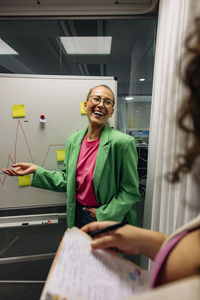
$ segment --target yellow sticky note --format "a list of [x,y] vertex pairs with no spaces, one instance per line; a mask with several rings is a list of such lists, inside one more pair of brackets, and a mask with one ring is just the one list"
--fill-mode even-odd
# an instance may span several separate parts
[[80,113],[82,114],[86,114],[85,110],[84,109],[84,102],[80,102]]
[[27,186],[31,185],[31,175],[25,175],[23,176],[18,176],[18,180],[19,186]]
[[23,105],[12,105],[12,113],[14,118],[23,117],[27,116],[26,115],[25,110],[25,106]]
[[136,127],[136,119],[130,118],[132,119],[128,119],[127,121],[128,125],[128,127],[134,128],[132,127]]
[[65,150],[57,150],[57,161],[64,161],[65,157]]

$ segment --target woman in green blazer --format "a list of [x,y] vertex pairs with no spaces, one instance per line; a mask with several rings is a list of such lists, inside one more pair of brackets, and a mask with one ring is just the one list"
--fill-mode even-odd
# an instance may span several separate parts
[[[87,114],[89,125],[85,130],[76,133],[69,137],[66,144],[66,153],[64,165],[64,169],[60,172],[56,171],[49,171],[39,166],[28,163],[18,163],[14,165],[12,170],[2,169],[7,174],[13,176],[19,176],[34,173],[31,185],[37,187],[54,191],[66,192],[67,210],[67,223],[69,228],[75,225],[80,227],[89,222],[96,220],[100,221],[107,220],[120,221],[125,220],[129,223],[135,225],[136,223],[136,211],[135,204],[139,199],[137,165],[137,155],[134,138],[128,135],[122,133],[112,128],[108,124],[108,120],[112,115],[114,111],[114,95],[108,86],[101,85],[91,89],[84,104],[84,108]],[[92,159],[87,157],[87,148],[85,153],[83,143],[90,144],[90,150],[93,143],[96,148],[91,154]],[[92,192],[94,199],[91,206],[90,197]],[[91,183],[90,191],[86,192]],[[81,157],[82,152],[82,161]]]

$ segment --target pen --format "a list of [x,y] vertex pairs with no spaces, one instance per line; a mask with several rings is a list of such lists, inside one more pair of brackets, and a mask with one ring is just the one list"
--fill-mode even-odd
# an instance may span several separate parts
[[102,229],[90,232],[87,233],[92,237],[92,238],[99,235],[107,232],[112,231],[123,226],[127,224],[127,222],[123,221],[121,222],[120,222],[116,224],[112,225]]

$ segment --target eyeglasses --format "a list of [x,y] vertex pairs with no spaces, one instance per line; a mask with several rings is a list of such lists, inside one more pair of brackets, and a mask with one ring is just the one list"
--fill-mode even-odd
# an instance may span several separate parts
[[92,102],[94,105],[97,105],[102,101],[105,106],[108,107],[114,106],[114,101],[110,100],[112,99],[107,98],[103,98],[100,96],[95,95],[93,96],[89,96],[89,100],[90,98]]

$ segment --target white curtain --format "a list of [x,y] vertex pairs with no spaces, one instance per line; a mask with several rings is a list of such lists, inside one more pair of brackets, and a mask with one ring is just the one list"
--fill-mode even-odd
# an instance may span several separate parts
[[176,159],[175,154],[181,150],[181,142],[183,136],[176,126],[176,114],[184,95],[186,91],[179,77],[179,61],[184,49],[184,44],[185,38],[190,30],[194,19],[194,15],[200,15],[200,1],[192,0],[160,0],[158,20],[158,26],[156,48],[154,74],[150,131],[147,183],[144,218],[144,226],[156,230],[167,233],[173,232],[176,228],[185,223],[200,213],[199,209],[192,209],[187,203],[193,201],[194,207],[200,200],[200,192],[199,187],[188,175],[181,184],[175,185],[169,184],[164,177],[166,173],[174,168]]

